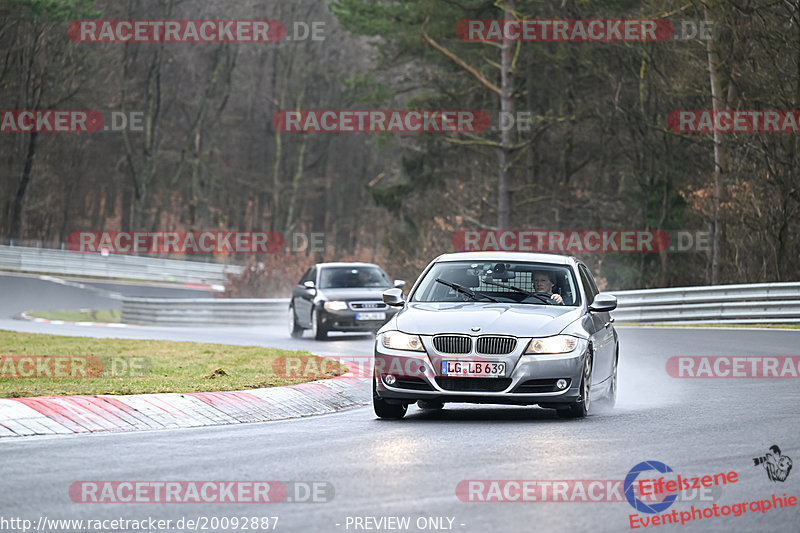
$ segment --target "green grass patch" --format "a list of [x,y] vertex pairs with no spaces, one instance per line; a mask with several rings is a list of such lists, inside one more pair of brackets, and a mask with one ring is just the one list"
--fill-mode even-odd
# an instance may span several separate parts
[[121,310],[90,310],[84,309],[82,310],[65,310],[43,311],[34,311],[26,312],[29,316],[51,320],[59,320],[73,322],[86,322],[119,323],[121,320]]
[[[161,393],[166,392],[209,392],[291,385],[344,374],[348,369],[334,360],[313,356],[308,352],[249,346],[128,339],[101,339],[25,333],[0,330],[0,397],[9,398],[30,396]],[[34,367],[34,377],[18,377],[22,374],[30,374]],[[36,364],[22,362],[23,358]]]
[[708,324],[698,323],[676,324],[646,323],[617,323],[616,326],[637,326],[660,327],[691,327],[714,328],[752,328],[775,329],[800,329],[800,324]]

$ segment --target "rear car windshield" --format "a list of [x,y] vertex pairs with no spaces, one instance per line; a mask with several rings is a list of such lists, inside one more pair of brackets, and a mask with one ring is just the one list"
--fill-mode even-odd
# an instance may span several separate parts
[[[477,294],[491,297],[501,302],[541,305],[546,304],[541,299],[524,294],[536,292],[533,281],[536,276],[548,278],[552,284],[551,292],[562,296],[565,306],[579,306],[581,301],[574,273],[569,266],[543,263],[521,262],[464,262],[443,262],[435,264],[427,273],[412,297],[410,301],[423,302],[461,302],[471,299],[461,291],[444,283],[436,282],[437,277],[445,282],[458,285]],[[481,297],[479,301],[490,301]]]
[[354,288],[358,287],[381,288],[387,288],[392,285],[388,277],[380,268],[364,266],[366,267],[327,267],[322,269],[320,275],[320,288]]

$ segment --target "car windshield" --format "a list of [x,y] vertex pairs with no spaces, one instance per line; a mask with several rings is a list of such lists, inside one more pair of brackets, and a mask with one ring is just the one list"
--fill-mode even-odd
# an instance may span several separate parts
[[327,267],[322,269],[320,276],[320,288],[324,289],[339,288],[357,288],[361,287],[376,288],[385,288],[393,286],[388,277],[380,268],[367,266],[354,266],[352,267]]
[[539,305],[560,305],[548,297],[553,294],[560,294],[565,306],[576,306],[580,304],[580,296],[573,271],[567,266],[544,263],[522,262],[465,262],[443,262],[435,264],[427,273],[412,296],[411,301],[422,302],[452,302],[475,301],[488,302],[492,301]]

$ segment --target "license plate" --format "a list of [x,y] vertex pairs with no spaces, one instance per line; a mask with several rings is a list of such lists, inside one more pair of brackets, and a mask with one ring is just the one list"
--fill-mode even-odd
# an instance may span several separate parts
[[506,362],[485,362],[463,361],[442,361],[441,370],[441,375],[450,375],[464,377],[505,377]]
[[356,320],[386,320],[386,312],[362,312],[356,314]]

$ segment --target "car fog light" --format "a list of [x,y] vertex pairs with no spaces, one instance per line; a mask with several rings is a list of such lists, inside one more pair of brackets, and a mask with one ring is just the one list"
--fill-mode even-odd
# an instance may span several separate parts
[[387,385],[394,385],[396,382],[396,377],[390,374],[385,376],[384,380]]
[[559,379],[556,384],[557,388],[559,389],[563,389],[567,387],[567,381],[564,379]]

